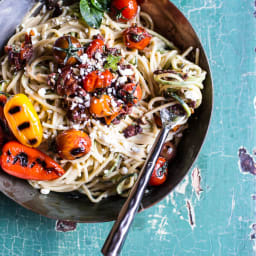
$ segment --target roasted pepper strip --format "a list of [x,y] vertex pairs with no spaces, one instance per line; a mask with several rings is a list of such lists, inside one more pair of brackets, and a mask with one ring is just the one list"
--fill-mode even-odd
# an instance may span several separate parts
[[23,144],[27,146],[34,147],[38,147],[42,141],[42,137],[43,133],[41,123],[37,114],[32,104],[26,95],[22,94],[17,94],[8,100],[4,107],[4,114],[10,128],[17,139]]
[[9,174],[19,178],[31,180],[53,180],[63,175],[65,172],[55,161],[45,154],[38,150],[23,145],[18,142],[14,141],[10,141],[3,146],[2,153],[0,157],[0,164],[2,169]]

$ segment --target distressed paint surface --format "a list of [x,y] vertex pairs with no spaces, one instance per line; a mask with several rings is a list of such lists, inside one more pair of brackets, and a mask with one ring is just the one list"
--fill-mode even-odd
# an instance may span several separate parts
[[[200,186],[203,191],[199,198],[195,186],[198,181],[192,181],[192,170],[176,190],[160,203],[137,216],[130,232],[121,256],[177,255],[206,256],[256,255],[256,243],[249,238],[254,238],[256,221],[255,212],[255,175],[244,175],[240,172],[238,162],[238,149],[244,146],[251,155],[256,149],[255,130],[256,125],[255,100],[256,92],[255,88],[256,80],[255,60],[256,34],[253,0],[173,0],[190,21],[201,39],[207,53],[213,74],[215,90],[215,101],[213,118],[207,139],[195,165],[200,170],[201,182]],[[113,223],[93,224],[78,224],[76,231],[63,233],[55,231],[55,221],[47,219],[22,208],[0,193],[0,256],[27,256],[100,255],[99,251]],[[191,215],[194,223],[191,228]],[[188,201],[190,206],[188,211]]]

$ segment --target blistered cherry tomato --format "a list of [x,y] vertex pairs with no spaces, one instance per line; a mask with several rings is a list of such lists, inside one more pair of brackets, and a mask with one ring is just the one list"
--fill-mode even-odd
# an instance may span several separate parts
[[162,149],[160,155],[166,159],[168,161],[172,160],[176,155],[176,148],[173,143],[169,141],[170,142],[167,142],[164,144]]
[[138,10],[138,5],[136,0],[113,0],[111,4],[111,16],[117,20],[118,21],[122,22],[126,22],[135,17],[136,14]]
[[143,28],[135,25],[131,27],[126,29],[123,33],[124,41],[125,44],[128,48],[142,50],[149,45],[152,36]]
[[127,104],[129,106],[133,106],[131,105],[136,104],[141,100],[142,96],[142,90],[139,84],[129,83],[127,85],[126,83],[120,91],[120,93],[119,93],[122,98]]
[[108,70],[106,70],[102,72],[97,71],[93,71],[87,75],[83,81],[83,85],[84,89],[88,92],[93,92],[95,89],[106,88],[110,86],[112,81],[113,77],[112,73]]
[[90,113],[99,118],[103,117],[110,116],[113,114],[113,111],[111,107],[111,100],[110,96],[104,94],[99,97],[94,96],[93,98],[92,96],[90,108]]
[[55,41],[53,48],[53,54],[55,59],[57,63],[64,65],[72,65],[76,63],[79,59],[79,55],[80,57],[82,53],[81,45],[80,43],[75,37],[71,36],[62,36]]
[[161,157],[159,157],[157,161],[151,177],[149,183],[149,185],[153,186],[157,186],[162,184],[166,181],[167,175],[167,162],[165,158]]
[[103,48],[104,44],[103,40],[99,39],[94,39],[89,45],[87,49],[86,48],[86,53],[90,59],[91,58],[92,58],[96,52],[100,52],[101,53],[103,52]]
[[90,150],[91,146],[91,142],[90,138],[85,132],[76,130],[74,129],[69,129],[71,130],[64,131],[59,134],[56,138],[56,142],[58,153],[63,159],[72,160],[79,158],[87,154]]

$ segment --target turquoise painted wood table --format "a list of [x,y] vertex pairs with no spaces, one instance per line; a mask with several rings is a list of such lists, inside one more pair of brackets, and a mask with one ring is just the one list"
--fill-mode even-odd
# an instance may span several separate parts
[[[179,255],[200,256],[247,256],[256,255],[256,213],[255,203],[256,195],[255,182],[256,166],[254,161],[256,140],[255,128],[256,124],[256,75],[255,66],[256,26],[254,14],[255,4],[253,0],[173,0],[190,21],[201,39],[207,53],[212,70],[215,88],[215,102],[213,118],[207,139],[197,160],[190,172],[179,186],[165,199],[150,209],[137,215],[122,252],[123,256]],[[59,256],[98,255],[106,237],[113,223],[93,224],[78,224],[77,229],[72,232],[63,233],[55,231],[55,221],[35,214],[17,205],[0,193],[0,256],[7,256]],[[199,179],[194,179],[195,175],[200,173],[201,179],[201,193],[196,183]]]

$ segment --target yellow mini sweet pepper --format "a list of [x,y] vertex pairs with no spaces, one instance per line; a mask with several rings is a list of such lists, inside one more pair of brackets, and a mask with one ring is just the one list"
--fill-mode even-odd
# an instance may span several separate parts
[[8,100],[4,107],[4,114],[10,128],[13,133],[20,143],[27,146],[32,147],[38,147],[42,140],[43,132],[41,123],[37,114],[32,104],[26,95],[22,94],[17,94]]

